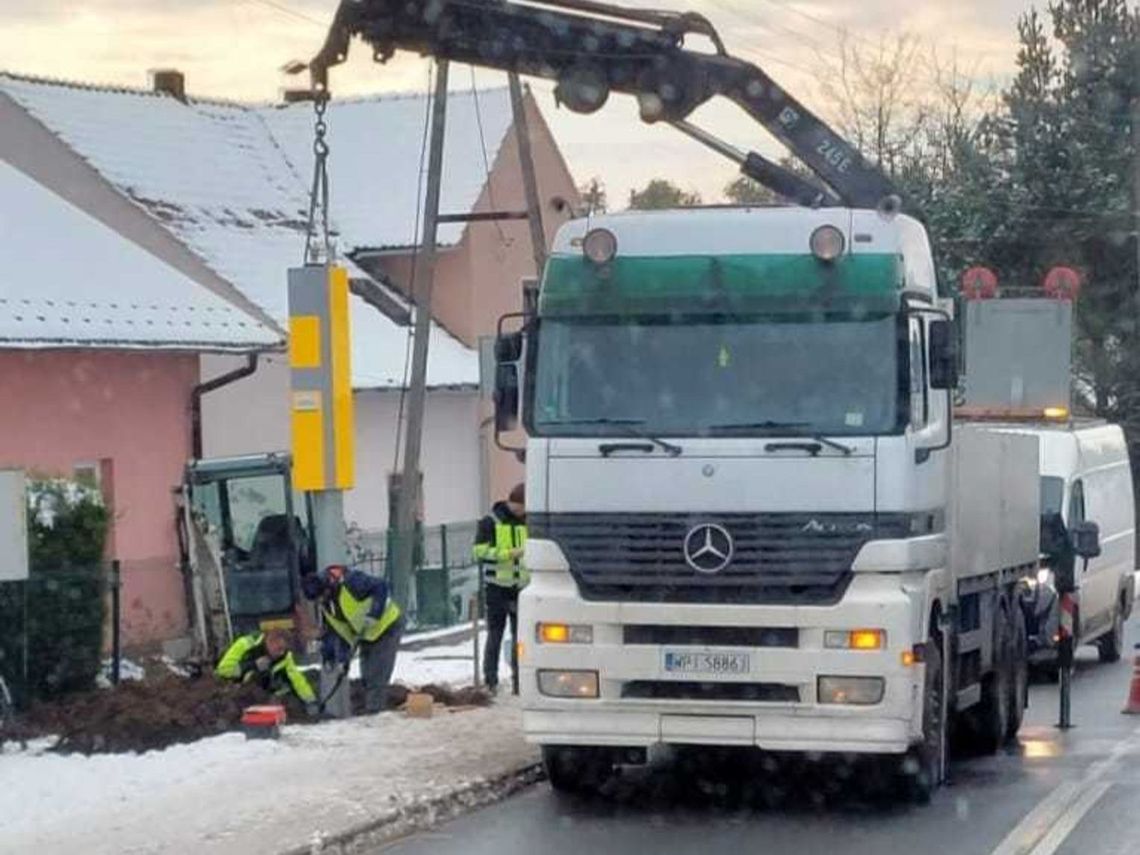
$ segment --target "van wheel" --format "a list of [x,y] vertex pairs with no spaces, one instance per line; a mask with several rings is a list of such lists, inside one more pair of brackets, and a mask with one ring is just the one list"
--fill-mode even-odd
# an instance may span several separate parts
[[1027,655],[1028,635],[1024,615],[1020,609],[1014,609],[1012,633],[1010,696],[1008,708],[1008,722],[1005,736],[1007,741],[1014,740],[1021,726],[1028,701],[1029,668]]
[[1113,663],[1120,660],[1124,644],[1124,602],[1119,602],[1114,610],[1112,629],[1097,641],[1099,661],[1103,663]]

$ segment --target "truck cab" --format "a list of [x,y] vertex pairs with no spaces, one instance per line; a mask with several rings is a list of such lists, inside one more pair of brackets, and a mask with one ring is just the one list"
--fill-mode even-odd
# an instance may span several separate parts
[[[944,699],[949,686],[934,686],[920,660],[942,655],[942,624],[956,598],[948,539],[952,466],[951,390],[957,377],[949,317],[939,303],[926,233],[914,219],[865,210],[780,208],[633,213],[572,222],[558,232],[523,348],[502,347],[499,355],[522,358],[523,380],[512,382],[510,364],[500,365],[500,413],[521,385],[526,444],[529,528],[526,561],[534,579],[519,602],[524,731],[553,758],[575,749],[640,751],[660,743],[752,746],[770,750],[859,752],[898,755],[932,741],[929,693]],[[1033,491],[1027,562],[1037,556],[1035,454],[1026,473]],[[981,681],[991,655],[973,671]]]

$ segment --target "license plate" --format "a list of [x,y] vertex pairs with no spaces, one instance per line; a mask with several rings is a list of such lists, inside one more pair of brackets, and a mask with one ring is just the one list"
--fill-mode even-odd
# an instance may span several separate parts
[[746,653],[704,652],[698,651],[665,651],[664,656],[664,670],[669,673],[694,674],[715,674],[736,675],[750,673],[750,655]]

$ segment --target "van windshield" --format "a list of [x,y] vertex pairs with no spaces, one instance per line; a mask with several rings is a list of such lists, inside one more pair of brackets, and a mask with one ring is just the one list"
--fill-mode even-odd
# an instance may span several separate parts
[[1052,476],[1045,476],[1040,479],[1040,512],[1042,516],[1061,513],[1063,508],[1064,482],[1063,478]]

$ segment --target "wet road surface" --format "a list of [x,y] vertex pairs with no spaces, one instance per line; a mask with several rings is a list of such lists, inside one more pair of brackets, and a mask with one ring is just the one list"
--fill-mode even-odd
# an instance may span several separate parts
[[[1074,686],[1073,731],[1057,731],[1057,686],[1043,683],[1031,686],[1031,705],[1017,743],[995,756],[955,759],[951,781],[923,808],[872,795],[867,771],[856,767],[768,770],[761,775],[692,769],[681,761],[623,776],[604,798],[581,800],[556,796],[546,784],[432,830],[383,847],[384,855],[478,855],[484,853],[667,855],[671,853],[801,853],[805,855],[883,855],[890,852],[935,855],[1135,855],[1140,854],[1140,718],[1121,715],[1131,676],[1131,657],[1113,665],[1097,664],[1095,649],[1082,649]],[[1130,621],[1127,651],[1140,637],[1140,619]]]

